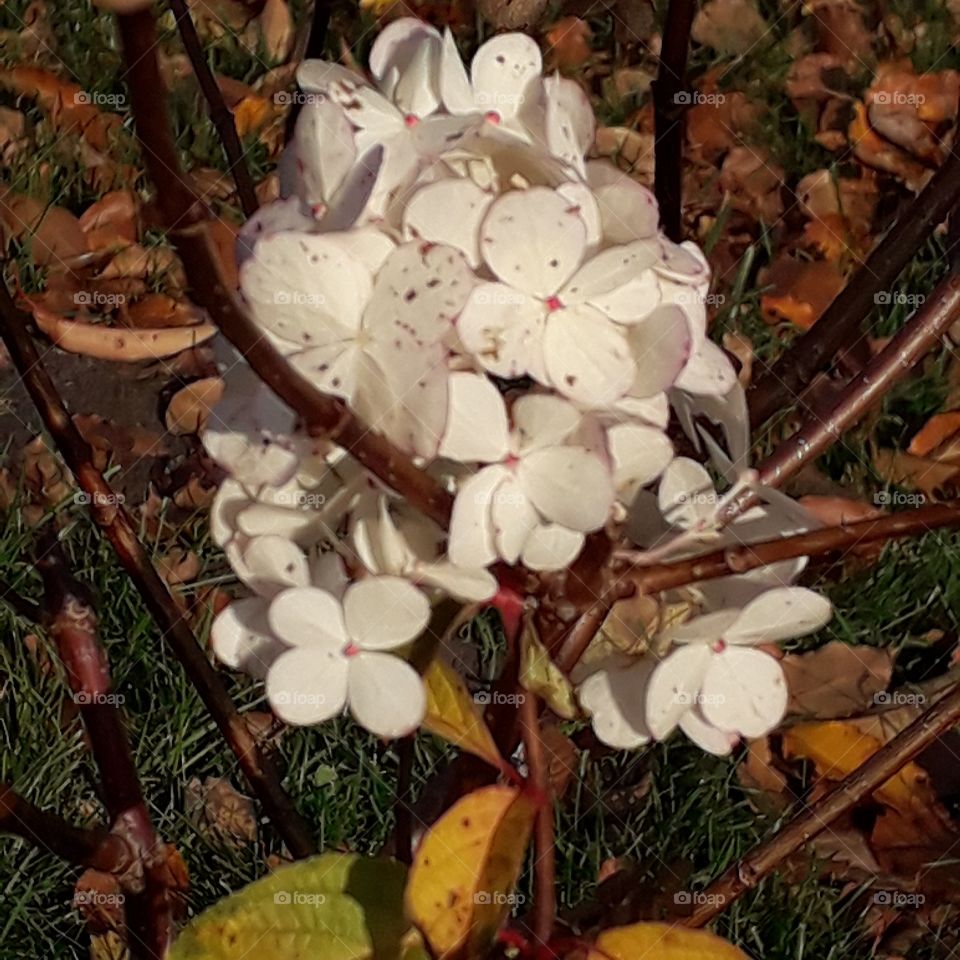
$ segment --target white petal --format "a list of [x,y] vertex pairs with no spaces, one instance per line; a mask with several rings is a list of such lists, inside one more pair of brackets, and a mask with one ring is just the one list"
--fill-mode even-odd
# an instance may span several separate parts
[[357,388],[358,378],[363,360],[362,350],[353,339],[345,339],[299,352],[290,358],[290,365],[324,393],[343,398],[352,403]]
[[466,302],[474,282],[473,275],[462,253],[452,247],[419,242],[410,242],[400,246],[387,258],[377,275],[370,301],[363,318],[364,329],[383,342],[393,344],[397,338],[418,348],[438,342],[452,332],[452,323]]
[[420,239],[457,248],[465,255],[470,265],[476,267],[480,261],[480,249],[479,242],[480,226],[494,197],[468,179],[446,179],[423,187],[416,192],[404,209],[403,224],[404,236],[408,239]]
[[321,722],[340,713],[346,701],[348,670],[347,660],[339,654],[311,648],[297,648],[283,653],[271,666],[266,679],[267,698],[275,714],[286,723],[296,725],[307,725]]
[[724,639],[733,644],[750,644],[779,641],[803,636],[818,630],[828,622],[832,615],[832,606],[826,598],[811,590],[799,587],[784,587],[767,591],[752,601],[745,607],[734,625],[724,633]]
[[417,581],[425,585],[439,588],[454,597],[467,602],[478,602],[488,600],[497,592],[498,586],[496,578],[485,570],[478,568],[464,568],[448,562],[428,563],[418,564],[414,571]]
[[637,372],[634,357],[623,333],[594,308],[581,304],[576,304],[549,314],[547,318],[543,341],[543,353],[546,372],[556,390],[588,408],[606,407],[627,392],[635,382]]
[[457,332],[463,345],[485,369],[498,376],[509,379],[517,378],[528,373],[538,379],[543,378],[542,344],[544,309],[541,302],[505,284],[483,283],[474,288],[457,322]]
[[552,190],[541,186],[528,189],[512,191],[499,197],[490,208],[481,228],[481,251],[486,262],[500,280],[534,296],[545,298],[557,293],[580,265],[586,248],[586,225],[579,213],[571,209],[567,200]]
[[370,274],[363,265],[329,237],[303,233],[284,233],[266,237],[257,244],[255,254],[240,269],[241,289],[258,324],[285,340],[306,348],[340,340],[358,329],[362,310],[371,296],[372,284]]
[[684,644],[688,643],[712,645],[722,637],[725,631],[737,621],[740,611],[726,608],[713,611],[693,618],[668,630],[666,635],[673,644]]
[[614,470],[614,482],[617,488],[643,486],[649,483],[662,473],[674,456],[673,446],[666,434],[656,428],[641,424],[625,423],[612,426],[607,432],[607,440]]
[[237,237],[236,252],[237,264],[241,264],[251,256],[258,240],[271,234],[289,231],[309,232],[318,228],[318,221],[308,213],[298,196],[289,196],[263,205],[243,224]]
[[296,78],[298,86],[305,92],[326,93],[335,85],[345,92],[366,85],[366,80],[359,74],[339,64],[317,59],[309,59],[301,62],[296,71]]
[[266,596],[275,594],[279,588],[306,585],[309,579],[309,571],[306,557],[301,549],[291,541],[279,535],[270,534],[251,538],[242,548],[242,567],[235,567],[237,573],[251,589]]
[[209,519],[211,536],[216,546],[224,547],[237,531],[237,518],[240,510],[249,505],[253,501],[238,481],[228,478],[221,484],[212,504]]
[[[584,221],[587,233],[587,248],[591,253],[599,245],[602,238],[602,227],[599,207],[591,191],[585,183],[578,181],[570,181],[556,186],[555,191],[568,200]],[[547,182],[552,178],[548,177]]]
[[779,662],[762,651],[738,647],[731,647],[714,656],[703,680],[701,691],[701,709],[706,720],[718,729],[730,733],[738,733],[749,738],[764,736],[777,726],[785,715],[788,698],[786,682]]
[[267,602],[258,596],[233,601],[217,615],[211,626],[210,635],[211,646],[218,659],[228,667],[244,671],[256,679],[263,679],[270,665],[285,648],[270,632],[267,620]]
[[515,563],[530,533],[539,522],[538,514],[523,491],[515,476],[509,474],[499,486],[494,494],[492,508],[492,519],[494,527],[494,537],[498,552],[501,558],[510,564]]
[[698,351],[691,357],[674,383],[675,387],[695,394],[722,395],[727,394],[738,381],[733,365],[724,351],[710,340],[705,340]]
[[389,23],[379,34],[370,51],[368,61],[371,74],[378,80],[382,80],[391,69],[405,70],[421,48],[438,42],[440,35],[437,30],[419,18],[411,17],[401,17]]
[[496,111],[504,120],[516,115],[528,100],[533,103],[542,68],[542,59],[538,44],[528,36],[518,33],[506,33],[495,37],[485,43],[477,50],[471,65],[471,78],[477,104],[481,109]]
[[516,400],[510,410],[518,445],[518,452],[522,454],[541,448],[562,445],[580,426],[582,415],[571,403],[559,397],[547,394],[525,394]]
[[285,590],[272,600],[268,614],[271,631],[286,643],[339,656],[349,640],[344,624],[343,611],[340,603],[330,592],[314,587],[301,587]]
[[666,430],[670,417],[670,404],[666,393],[660,393],[647,397],[640,398],[629,395],[618,400],[613,406],[614,410],[633,419],[656,427],[662,430]]
[[694,460],[680,457],[673,460],[665,470],[658,489],[658,502],[660,510],[668,523],[687,529],[709,518],[714,513],[718,500],[712,479],[705,469]]
[[[353,227],[367,206],[375,189],[384,157],[384,149],[382,145],[376,145],[370,149],[352,166],[333,193],[328,198],[322,222],[324,232],[345,231]],[[350,235],[342,238],[350,252],[357,255],[357,251],[350,248]],[[388,250],[393,244],[378,231],[379,236],[386,241]],[[372,271],[377,268],[367,265]]]
[[614,491],[610,473],[597,457],[578,447],[552,447],[534,451],[522,457],[518,466],[517,475],[523,490],[537,509],[546,519],[583,533],[590,532],[603,526],[607,519],[614,500]]
[[546,98],[546,109],[545,124],[547,145],[552,153],[571,165],[580,173],[584,172],[583,157],[593,142],[595,133],[595,115],[588,98],[578,83],[556,74],[544,80],[544,91]]
[[351,658],[349,667],[348,696],[350,711],[358,723],[371,733],[384,738],[396,738],[412,733],[422,721],[426,708],[426,696],[422,681],[417,673],[408,663],[390,654],[364,651]]
[[306,508],[309,502],[307,491],[300,490],[300,496],[304,497],[299,506],[292,500],[289,506],[281,506],[271,503],[252,503],[237,512],[237,528],[244,534],[250,537],[257,537],[274,534],[285,540],[308,545],[317,535],[323,524],[322,519],[316,510]]
[[679,721],[679,727],[690,740],[704,751],[719,756],[727,756],[740,739],[737,735],[723,732],[706,721],[698,707],[694,707],[685,714]]
[[583,547],[585,538],[583,534],[553,523],[540,525],[534,529],[525,542],[521,558],[523,565],[529,569],[537,571],[551,571],[566,568],[577,556]]
[[394,242],[380,230],[373,226],[361,226],[330,235],[339,245],[362,263],[370,271],[371,275],[375,275],[395,248]]
[[471,84],[455,41],[448,27],[444,32],[439,74],[439,90],[443,104],[450,113],[459,115],[472,112],[477,109]]
[[508,448],[508,424],[505,404],[499,390],[486,376],[468,372],[455,372],[449,376],[448,413],[445,431],[439,450],[440,455],[461,462],[497,462],[506,455]]
[[[644,321],[661,303],[662,298],[659,278],[652,269],[646,269],[622,285],[604,293],[598,293],[591,297],[590,303],[610,319],[620,324],[629,326]],[[654,241],[636,241],[645,245]]]
[[667,737],[696,702],[705,675],[714,655],[708,647],[701,645],[691,645],[678,648],[672,652],[654,668],[647,690],[646,717],[648,728],[655,739],[662,740]]
[[439,41],[433,44],[421,43],[406,69],[401,71],[391,93],[394,102],[406,115],[422,119],[431,113],[441,104],[437,84],[437,77],[439,62]]
[[343,606],[346,628],[352,642],[365,650],[386,650],[400,646],[412,640],[422,632],[430,618],[430,606],[426,595],[406,580],[396,576],[375,576],[356,582],[346,592]]
[[561,292],[560,296],[564,303],[591,302],[609,292],[617,290],[646,271],[657,258],[659,248],[654,240],[642,240],[607,249],[586,262],[570,280]]
[[657,272],[668,278],[681,282],[694,283],[699,282],[709,277],[709,268],[705,259],[693,243],[676,244],[661,235],[659,239],[662,250],[661,258],[655,267]]
[[492,517],[492,504],[496,490],[507,474],[507,469],[499,464],[482,469],[466,480],[459,488],[454,504],[451,520],[448,551],[450,558],[455,564],[465,567],[485,567],[497,558]]
[[654,661],[645,659],[626,669],[600,670],[588,677],[581,685],[578,691],[578,698],[583,709],[591,715],[593,728],[600,741],[616,749],[632,749],[647,743],[651,738],[645,719],[645,704],[646,688],[654,667]]
[[298,190],[301,199],[310,206],[329,202],[355,163],[357,155],[353,129],[344,111],[328,97],[311,97],[303,106],[297,119],[295,131],[295,147],[297,160]]
[[586,166],[587,178],[600,207],[605,235],[611,243],[625,243],[638,239],[655,237],[657,233],[659,216],[655,198],[652,192],[607,161],[590,161]]
[[656,309],[641,322],[627,329],[626,334],[637,368],[637,376],[630,391],[633,396],[648,396],[662,392],[673,385],[689,360],[691,345],[691,338],[687,320],[682,310],[674,305],[666,305]]

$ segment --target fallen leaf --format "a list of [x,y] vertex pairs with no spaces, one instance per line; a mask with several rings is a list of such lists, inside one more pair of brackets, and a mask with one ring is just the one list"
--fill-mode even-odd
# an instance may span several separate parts
[[638,923],[633,925],[611,928],[601,933],[597,938],[595,948],[589,951],[587,960],[640,960],[644,958],[659,960],[749,960],[746,954],[735,946],[708,931],[688,929],[664,923]]
[[0,188],[0,225],[4,234],[30,250],[31,258],[36,265],[69,267],[72,261],[86,254],[89,249],[87,239],[77,218],[63,207],[50,206],[32,198],[15,194],[7,188]]
[[590,59],[592,52],[591,46],[592,32],[587,22],[577,17],[571,16],[560,19],[546,31],[545,38],[554,64],[561,69],[572,69],[582,66]]
[[755,129],[762,110],[758,105],[749,101],[743,93],[738,91],[725,92],[721,95],[711,96],[711,91],[701,88],[703,95],[686,111],[685,128],[687,141],[693,149],[699,151],[705,160],[713,160],[740,144],[745,136]]
[[193,305],[186,301],[177,299],[166,294],[152,293],[133,303],[124,302],[120,307],[119,317],[125,325],[137,328],[166,327],[183,327],[195,324],[200,320],[201,314]]
[[652,185],[654,166],[654,137],[652,133],[644,133],[625,127],[601,127],[597,129],[593,152],[594,156],[608,157],[621,169],[629,173],[640,182],[648,186]]
[[238,792],[226,778],[208,777],[202,784],[198,778],[193,778],[187,785],[187,811],[200,815],[207,826],[218,835],[234,841],[253,842],[257,837],[257,819],[255,807],[250,798]]
[[761,307],[764,320],[772,324],[788,321],[803,329],[810,329],[843,286],[844,277],[835,264],[825,261],[804,261],[785,256],[777,260],[766,270],[762,272],[760,279],[763,285],[772,285],[773,289],[761,296]]
[[201,564],[197,555],[191,551],[181,547],[175,547],[157,558],[156,565],[158,570],[168,586],[175,587],[195,580],[201,569]]
[[737,146],[730,150],[723,162],[720,174],[720,184],[725,193],[726,202],[732,209],[740,211],[759,221],[773,224],[784,212],[781,190],[784,182],[784,170],[758,148]]
[[836,97],[847,97],[845,90],[850,82],[842,59],[830,53],[814,53],[799,58],[792,63],[786,76],[785,87],[788,96],[795,101],[811,100],[818,101],[830,100]]
[[548,0],[478,0],[477,7],[481,16],[498,30],[515,30],[535,24],[539,19],[548,6]]
[[913,158],[904,150],[878,134],[869,124],[865,106],[859,102],[854,106],[854,119],[849,123],[848,138],[858,159],[865,164],[899,177],[911,190],[919,191],[929,178],[931,171]]
[[724,349],[735,357],[739,364],[738,379],[744,389],[748,388],[752,380],[752,370],[754,358],[754,346],[752,341],[747,335],[740,332],[728,332],[723,335],[722,344]]
[[266,0],[262,10],[258,18],[258,22],[264,46],[271,59],[276,62],[284,61],[289,54],[292,47],[294,36],[294,29],[293,20],[286,0]]
[[198,434],[203,427],[212,410],[223,394],[224,384],[220,377],[209,377],[194,381],[179,390],[171,399],[165,413],[166,428],[173,434]]
[[416,852],[409,876],[405,897],[407,911],[440,960],[457,956],[481,956],[488,949],[511,907],[511,894],[524,861],[537,807],[530,795],[515,786],[494,785],[475,790],[459,800],[427,831]]
[[898,450],[880,449],[874,452],[873,463],[881,477],[886,483],[917,491],[922,499],[936,500],[951,496],[956,491],[960,490],[960,464],[912,455]]
[[804,9],[813,15],[819,48],[858,69],[865,63],[871,62],[874,57],[871,40],[872,34],[865,24],[861,5],[855,0],[812,0]]
[[572,781],[578,776],[578,751],[572,740],[563,733],[557,725],[547,725],[543,728],[541,737],[548,760],[548,776],[552,795],[558,799],[562,799]]
[[573,688],[568,678],[552,660],[548,651],[539,638],[531,619],[527,619],[522,634],[519,673],[519,681],[522,687],[543,699],[553,712],[561,718],[570,720],[578,716],[579,712]]
[[933,415],[912,439],[908,448],[908,453],[914,456],[924,457],[929,455],[944,442],[956,435],[960,428],[960,411],[949,411]]
[[722,54],[737,55],[745,54],[758,44],[768,33],[768,26],[753,0],[708,0],[697,13],[692,26],[692,37],[698,43],[708,46]]

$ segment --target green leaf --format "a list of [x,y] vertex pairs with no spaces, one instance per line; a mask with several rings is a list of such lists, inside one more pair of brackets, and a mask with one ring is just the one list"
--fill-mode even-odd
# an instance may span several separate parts
[[564,719],[572,719],[579,715],[573,688],[561,669],[552,661],[547,650],[540,640],[532,623],[528,620],[525,624],[521,640],[521,657],[519,679],[522,686],[543,699],[556,715]]
[[176,939],[168,960],[233,960],[246,956],[254,960],[293,960],[299,958],[338,960],[419,960],[426,957],[417,934],[403,916],[403,894],[407,868],[393,861],[368,859],[354,854],[329,853],[280,868],[214,905],[191,922]]

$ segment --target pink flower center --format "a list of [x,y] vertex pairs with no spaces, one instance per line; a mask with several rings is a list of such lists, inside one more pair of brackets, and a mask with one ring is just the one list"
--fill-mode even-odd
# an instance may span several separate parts
[[360,648],[356,644],[349,642],[343,647],[343,655],[348,658],[353,657],[360,653]]
[[501,116],[497,111],[491,110],[485,113],[484,117],[486,121],[492,124],[497,125],[501,122]]
[[513,469],[519,462],[519,457],[514,454],[509,454],[506,458],[504,462],[507,467]]
[[717,653],[722,653],[726,649],[727,645],[726,641],[722,639],[718,639],[712,646],[712,650]]
[[406,127],[411,128],[416,126],[420,121],[418,117],[412,114],[407,114],[404,118],[404,123]]
[[558,296],[554,295],[547,298],[546,302],[546,306],[549,311],[553,312],[563,308],[563,304],[561,300]]

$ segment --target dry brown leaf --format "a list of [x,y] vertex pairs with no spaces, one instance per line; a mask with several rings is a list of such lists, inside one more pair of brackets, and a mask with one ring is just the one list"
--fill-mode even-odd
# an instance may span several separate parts
[[789,694],[788,712],[819,719],[845,718],[876,706],[876,695],[886,690],[892,675],[893,657],[887,649],[864,646],[853,646],[835,641],[816,650],[801,654],[788,654],[780,661],[786,677]]
[[924,498],[934,500],[951,495],[960,489],[960,464],[919,457],[898,450],[880,449],[874,453],[874,464],[878,472],[886,483],[903,487],[916,491]]
[[499,30],[513,30],[534,25],[548,6],[548,0],[478,0],[477,8],[484,19]]
[[825,261],[803,261],[783,256],[761,275],[761,283],[774,288],[761,297],[761,306],[764,320],[771,324],[788,321],[806,330],[813,325],[843,286],[845,278],[835,264]]
[[97,279],[107,279],[128,278],[145,279],[153,275],[178,274],[181,268],[175,253],[171,249],[164,247],[156,247],[146,248],[139,244],[132,244],[115,255],[99,274]]
[[754,346],[752,340],[746,335],[740,332],[729,332],[724,334],[722,344],[725,350],[736,358],[740,366],[738,377],[740,383],[745,389],[749,386],[752,379],[752,370],[754,358]]
[[30,197],[20,196],[5,188],[0,188],[0,227],[5,236],[30,249],[32,261],[39,265],[69,268],[74,261],[88,253],[88,243],[79,221],[74,215],[62,207],[50,206]]
[[899,177],[912,190],[920,190],[931,174],[929,169],[915,160],[905,151],[878,134],[869,124],[866,110],[862,102],[855,103],[854,117],[848,128],[848,137],[858,159],[868,165]]
[[759,148],[733,147],[724,159],[720,174],[720,184],[725,193],[725,200],[731,208],[742,212],[754,219],[773,224],[784,212],[781,188],[784,182],[784,170]]
[[201,316],[198,310],[188,302],[171,297],[165,294],[153,293],[131,304],[123,303],[120,309],[120,318],[126,325],[137,328],[164,327],[182,327],[197,323]]
[[590,42],[592,38],[592,32],[587,22],[577,17],[571,16],[563,18],[555,23],[546,31],[545,37],[553,63],[559,69],[572,69],[582,66],[590,59],[592,52]]
[[931,454],[947,440],[953,438],[960,429],[960,411],[948,411],[933,415],[912,439],[908,448],[908,453],[914,456],[924,457]]
[[787,74],[785,88],[789,97],[796,101],[810,100],[823,101],[847,95],[843,92],[849,81],[843,62],[839,57],[829,53],[814,53],[799,58],[793,62]]
[[653,181],[654,163],[654,134],[644,133],[625,127],[601,127],[597,130],[593,152],[595,156],[611,158],[619,168],[627,172],[644,185],[651,186]]
[[6,107],[0,107],[0,159],[5,164],[9,164],[17,154],[21,152],[27,145],[26,130],[26,116],[18,110]]
[[572,740],[568,737],[555,725],[544,726],[542,734],[548,765],[548,775],[552,793],[558,799],[562,799],[578,772],[578,752]]
[[708,160],[715,159],[741,143],[743,137],[754,130],[762,108],[748,100],[742,92],[735,91],[712,97],[711,92],[705,87],[700,91],[705,94],[686,113],[686,137],[691,147]]
[[873,60],[872,33],[865,25],[862,6],[855,0],[812,0],[804,8],[813,15],[818,41],[818,48],[837,57],[857,70]]
[[775,766],[774,759],[768,737],[749,741],[746,755],[736,767],[737,777],[743,785],[749,788],[761,790],[776,796],[786,792],[787,780],[783,773]]
[[156,559],[156,565],[158,570],[168,586],[173,587],[191,582],[198,576],[201,569],[201,564],[197,555],[192,551],[179,547],[175,547]]
[[290,8],[285,0],[267,0],[257,20],[260,27],[260,35],[263,39],[263,44],[271,59],[279,63],[287,59],[293,46],[293,18],[290,14]]
[[692,36],[696,42],[708,46],[722,54],[742,55],[748,52],[768,34],[767,24],[753,0],[709,0],[699,10],[693,23]]
[[195,381],[182,388],[172,397],[165,413],[165,422],[168,430],[175,434],[197,434],[202,428],[211,411],[222,395],[224,386],[223,380],[219,377],[210,377]]
[[202,784],[195,778],[188,783],[186,803],[188,811],[200,816],[208,827],[220,836],[234,841],[253,842],[257,836],[257,823],[254,805],[250,799],[236,790],[227,779],[210,777]]

